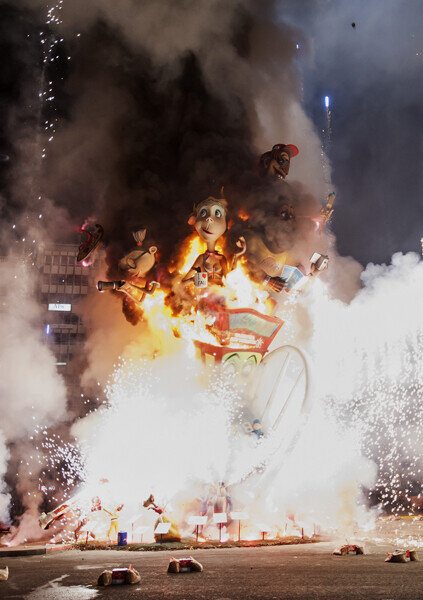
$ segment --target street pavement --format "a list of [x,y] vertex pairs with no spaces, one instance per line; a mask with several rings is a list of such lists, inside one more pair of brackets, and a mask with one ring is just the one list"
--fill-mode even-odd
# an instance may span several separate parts
[[[170,556],[187,556],[187,551],[167,552],[130,552],[99,550],[88,551],[70,550],[38,556],[26,556],[0,559],[10,570],[9,580],[0,584],[0,599],[51,600],[127,599],[160,600],[166,599],[183,600],[275,599],[392,600],[423,600],[423,562],[396,564],[384,562],[386,550],[391,549],[380,543],[368,542],[365,556],[336,557],[332,555],[333,541],[306,545],[196,550],[190,553],[205,566],[203,573],[166,574]],[[133,565],[141,574],[140,585],[96,588],[97,577],[104,568],[123,567]]]

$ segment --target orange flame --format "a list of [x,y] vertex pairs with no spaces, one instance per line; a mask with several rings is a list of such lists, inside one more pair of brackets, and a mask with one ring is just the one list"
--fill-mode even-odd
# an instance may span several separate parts
[[[163,350],[169,351],[176,350],[178,344],[188,344],[194,353],[193,341],[196,340],[216,345],[220,345],[215,337],[209,330],[209,322],[207,316],[196,310],[194,301],[188,314],[175,315],[171,307],[166,304],[166,294],[164,290],[158,289],[154,294],[145,296],[143,307],[143,313],[155,341]],[[263,290],[261,286],[250,279],[246,267],[245,261],[242,259],[234,270],[228,274],[223,286],[213,288],[212,293],[218,295],[223,298],[227,308],[253,308],[264,314],[270,314],[273,306],[267,291]],[[190,269],[197,257],[205,251],[204,242],[195,234],[188,238],[184,252],[178,261],[177,271],[181,277]],[[206,289],[203,295],[207,295],[210,291]]]
[[199,255],[204,253],[206,249],[206,245],[204,241],[196,234],[192,234],[188,240],[188,244],[185,253],[183,254],[182,261],[178,269],[179,274],[185,275],[194,263],[196,259]]

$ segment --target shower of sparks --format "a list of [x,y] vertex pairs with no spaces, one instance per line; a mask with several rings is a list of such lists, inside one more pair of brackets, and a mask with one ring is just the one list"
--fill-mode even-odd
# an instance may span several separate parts
[[365,277],[367,288],[347,306],[325,300],[321,296],[317,301],[315,344],[320,347],[323,387],[329,388],[328,405],[343,427],[354,429],[361,440],[361,453],[375,463],[377,471],[376,479],[369,492],[371,503],[386,511],[401,514],[414,513],[423,491],[421,449],[423,442],[423,323],[418,302],[423,289],[423,266],[417,255],[395,255],[391,267],[371,267]]
[[[27,212],[25,221],[19,224],[19,229],[32,229],[37,237],[37,220],[43,219],[43,214],[38,210],[44,199],[42,188],[42,165],[48,154],[48,149],[52,145],[59,123],[58,109],[56,105],[56,93],[55,86],[61,85],[63,78],[57,76],[58,71],[63,68],[63,62],[72,60],[66,53],[67,50],[64,37],[59,33],[62,22],[62,13],[64,5],[64,0],[58,0],[49,5],[46,12],[45,25],[38,33],[42,59],[38,90],[38,103],[36,103],[36,115],[41,135],[38,136],[39,142],[39,157],[38,174],[38,184],[39,190],[34,199],[34,213]],[[24,244],[23,255],[29,264],[35,265],[36,247],[39,241],[36,236],[30,245],[25,237],[18,234],[15,223],[11,228],[16,231],[17,235],[16,239]],[[80,37],[79,32],[75,37]]]

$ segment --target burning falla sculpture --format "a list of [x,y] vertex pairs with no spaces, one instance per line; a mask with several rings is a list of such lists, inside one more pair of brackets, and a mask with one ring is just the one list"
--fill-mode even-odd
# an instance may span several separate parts
[[[156,541],[166,541],[170,542],[175,541],[181,541],[181,535],[177,523],[164,514],[165,508],[159,507],[155,501],[153,494],[149,494],[151,495],[143,502],[142,506],[155,512],[159,515],[154,528],[155,533],[154,536]],[[160,523],[169,525],[165,529],[168,531],[156,532]]]
[[[183,279],[184,282],[194,281],[196,287],[206,287],[208,282],[222,285],[225,278],[229,271],[235,268],[239,257],[245,253],[246,249],[245,239],[241,236],[237,242],[237,246],[241,249],[234,256],[229,267],[226,257],[216,250],[216,244],[219,238],[221,238],[227,229],[227,201],[224,199],[218,199],[210,197],[193,207],[193,211],[188,221],[195,229],[200,238],[206,242],[207,248],[206,252],[198,256],[188,272]],[[201,280],[205,284],[200,284]]]
[[157,246],[151,246],[147,249],[142,248],[146,233],[146,229],[140,229],[132,233],[138,247],[127,254],[119,261],[119,269],[128,275],[128,280],[110,281],[98,281],[97,287],[100,292],[106,289],[111,289],[119,291],[123,293],[138,305],[140,306],[147,294],[151,295],[160,284],[156,281],[147,282],[146,276],[155,266],[156,260]]
[[288,176],[291,158],[297,156],[299,152],[297,146],[290,144],[287,145],[280,143],[273,146],[271,150],[262,154],[259,161],[258,167],[259,175],[262,177],[269,177],[281,180],[284,180]]

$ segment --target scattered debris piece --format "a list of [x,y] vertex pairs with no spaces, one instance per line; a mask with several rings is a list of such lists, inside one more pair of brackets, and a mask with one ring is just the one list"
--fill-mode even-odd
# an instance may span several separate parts
[[39,518],[39,524],[42,529],[48,529],[52,523],[53,523],[57,520],[61,519],[66,513],[70,511],[71,507],[71,503],[65,503],[60,505],[55,509],[47,513],[43,512]]
[[140,575],[138,571],[134,569],[132,565],[130,565],[130,567],[126,570],[125,579],[125,583],[128,584],[135,584],[140,582]]
[[406,551],[408,559],[413,562],[418,562],[419,560],[419,559],[417,555],[417,551],[415,550],[408,550]]
[[416,550],[397,550],[392,553],[387,553],[385,560],[385,562],[401,563],[419,561]]
[[99,576],[97,584],[100,586],[118,585],[125,584],[135,584],[140,582],[140,575],[131,564],[129,568],[116,568],[111,571],[107,570],[103,571]]
[[196,572],[203,572],[203,566],[197,561],[192,557],[177,559],[173,557],[170,560],[168,568],[168,573]]
[[333,555],[345,556],[348,555],[363,555],[364,553],[363,547],[362,547],[355,545],[345,545],[338,549],[333,551]]
[[9,574],[9,570],[7,566],[5,568],[1,568],[0,571],[0,581],[6,581],[8,578]]
[[108,570],[104,570],[100,575],[98,579],[97,584],[99,586],[107,586],[111,585],[112,581],[112,571]]

